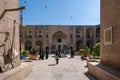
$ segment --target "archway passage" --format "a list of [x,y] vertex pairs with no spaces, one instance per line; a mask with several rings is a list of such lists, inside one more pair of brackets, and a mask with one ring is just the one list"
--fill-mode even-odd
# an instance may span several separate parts
[[61,31],[58,31],[54,33],[52,37],[52,46],[55,46],[53,47],[54,49],[55,50],[59,50],[57,49],[64,50],[65,49],[64,46],[67,46],[67,39],[65,33]]
[[26,41],[25,48],[26,50],[30,50],[32,47],[32,42],[30,41]]
[[95,35],[92,34],[94,33],[93,29],[89,28],[86,30],[87,34],[86,35],[87,39],[91,38]]

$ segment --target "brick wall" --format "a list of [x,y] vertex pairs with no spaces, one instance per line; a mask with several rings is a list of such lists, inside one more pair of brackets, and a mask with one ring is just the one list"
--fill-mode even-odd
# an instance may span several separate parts
[[[27,42],[28,40],[35,44],[35,42],[38,40],[42,40],[43,42],[43,46],[42,44],[43,49],[46,49],[46,46],[49,46],[50,49],[52,45],[52,38],[55,33],[59,31],[61,31],[64,35],[65,33],[66,39],[66,43],[67,47],[73,46],[74,50],[75,49],[79,46],[76,45],[76,41],[80,40],[79,39],[77,36],[78,33],[76,32],[79,31],[79,35],[83,36],[81,37],[82,41],[79,48],[85,48],[86,46],[87,39],[85,38],[87,37],[86,34],[87,36],[86,30],[89,29],[91,30],[90,33],[91,34],[93,38],[92,43],[90,43],[90,45],[91,49],[97,40],[96,39],[96,32],[97,34],[96,29],[96,27],[100,25],[95,26],[97,25],[87,25],[85,26],[81,25],[77,26],[79,25],[75,25],[71,27],[71,25],[26,25],[26,26],[21,28],[22,34],[21,32],[22,37],[21,35],[21,40],[25,47],[26,40]],[[41,36],[43,37],[39,38],[40,37],[35,37],[38,32],[37,30],[41,30]],[[27,36],[29,35],[27,34],[29,30],[32,32],[32,38],[28,38]],[[33,48],[36,46],[32,44],[32,48]],[[48,39],[47,39],[46,35],[48,34]],[[72,40],[71,38],[71,36],[72,34],[73,38]],[[48,44],[46,41],[48,40]],[[48,31],[47,29],[48,26]],[[79,44],[78,42],[77,44]],[[73,40],[73,43],[72,41]],[[72,43],[74,44],[71,44]]]
[[[101,0],[101,63],[112,68],[120,70],[120,34],[119,36],[120,32],[120,0]],[[112,26],[112,38],[113,36],[112,41],[113,41],[112,44],[108,45],[104,45],[104,29],[108,28],[109,27]]]
[[[10,49],[12,44],[13,38],[13,34],[14,20],[16,20],[15,27],[15,34],[13,47],[15,51],[16,50],[17,53],[19,53],[19,27],[18,23],[19,23],[18,11],[13,11],[15,12],[6,12],[5,14],[0,21],[0,32],[2,32],[4,33],[0,33],[0,66],[5,65],[4,63],[4,59],[3,54],[7,54],[9,49]],[[18,8],[18,0],[0,0],[0,15],[2,14],[5,9],[9,9]],[[17,66],[19,64],[19,57],[16,57],[14,63],[15,61],[15,65],[13,66]],[[7,38],[5,43],[5,34],[4,32],[8,32],[9,33],[8,40]],[[16,60],[17,62],[18,64],[16,64]],[[6,45],[1,45],[4,44]]]

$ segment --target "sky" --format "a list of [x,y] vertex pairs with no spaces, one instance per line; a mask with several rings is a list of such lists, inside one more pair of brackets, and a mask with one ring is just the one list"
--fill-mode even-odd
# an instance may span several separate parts
[[63,25],[95,25],[100,24],[100,0],[19,0],[19,6],[26,6],[26,8],[27,9],[23,10],[23,24],[26,25],[60,25],[58,24]]

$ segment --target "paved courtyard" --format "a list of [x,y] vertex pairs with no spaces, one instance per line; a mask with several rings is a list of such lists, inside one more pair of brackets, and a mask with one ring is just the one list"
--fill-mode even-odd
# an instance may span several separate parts
[[58,65],[55,65],[55,58],[52,57],[52,55],[50,55],[48,60],[37,60],[32,62],[32,67],[33,65],[32,72],[33,73],[29,73],[31,74],[24,79],[25,80],[98,80],[96,79],[87,73],[87,69],[88,70],[86,66],[85,68],[86,64],[86,60],[82,60],[81,61],[80,56],[75,56],[75,58],[69,58],[69,54],[68,57],[62,58],[60,58],[59,62],[60,61]]

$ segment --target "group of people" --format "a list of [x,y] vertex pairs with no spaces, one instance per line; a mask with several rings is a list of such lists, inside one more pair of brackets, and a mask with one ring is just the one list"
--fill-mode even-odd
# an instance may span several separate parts
[[[61,52],[59,48],[58,50],[56,50],[55,54],[56,64],[60,63],[59,62],[59,57],[61,57]],[[70,47],[70,52],[71,58],[74,58],[74,51],[72,47]]]
[[46,51],[42,50],[41,51],[39,54],[40,55],[39,59],[45,60],[44,59],[45,56],[47,60],[48,59],[49,53],[49,49],[44,50]]
[[[55,56],[56,64],[60,63],[59,62],[59,58],[61,57],[61,53],[65,54],[65,56],[68,52],[69,53],[71,58],[74,58],[74,51],[72,47],[69,48],[71,49],[63,50],[59,50],[61,49],[55,50]],[[39,59],[44,60],[44,59],[48,59],[49,55],[49,48],[46,48],[46,50],[39,50],[37,54],[38,56],[39,54]],[[33,50],[33,52],[34,52],[34,51]]]

